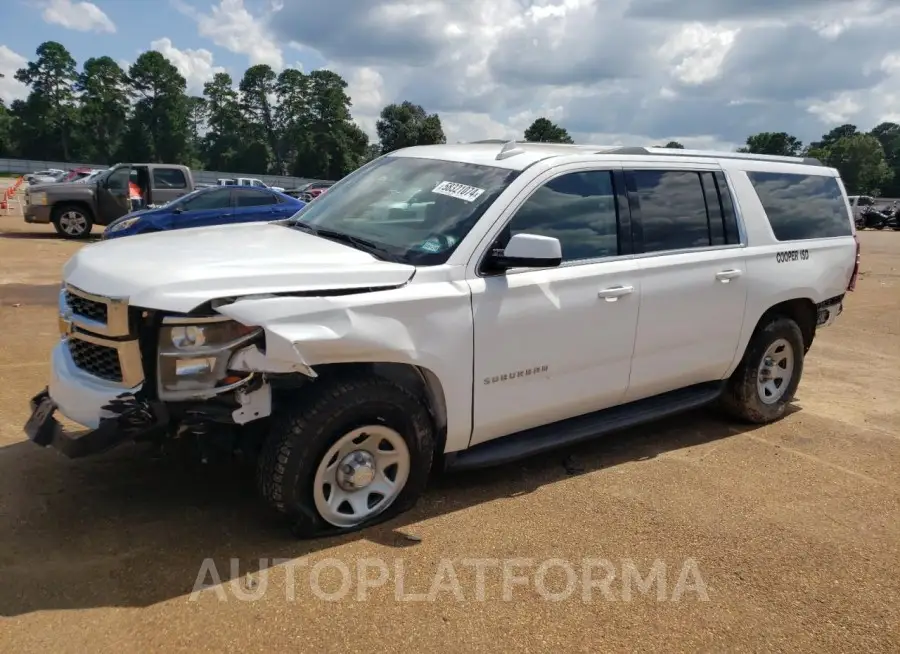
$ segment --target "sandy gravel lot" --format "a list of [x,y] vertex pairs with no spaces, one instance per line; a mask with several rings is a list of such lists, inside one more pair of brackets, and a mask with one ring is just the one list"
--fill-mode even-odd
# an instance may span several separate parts
[[[246,472],[236,466],[203,467],[167,459],[153,460],[131,447],[89,460],[72,461],[24,441],[28,398],[46,384],[49,351],[57,337],[54,305],[62,264],[80,245],[56,240],[50,229],[25,226],[19,215],[0,218],[0,652],[227,652],[584,651],[900,652],[900,238],[897,232],[863,232],[863,277],[838,323],[816,337],[793,412],[780,423],[757,430],[726,423],[705,412],[686,415],[540,460],[438,480],[414,512],[357,536],[299,543],[259,513]],[[209,581],[217,574],[222,583],[191,597],[205,559]],[[603,589],[601,582],[609,571],[616,575]]]

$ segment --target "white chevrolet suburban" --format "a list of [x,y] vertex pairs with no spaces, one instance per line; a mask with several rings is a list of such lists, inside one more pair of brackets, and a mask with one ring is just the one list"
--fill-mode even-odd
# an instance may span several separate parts
[[[360,168],[288,220],[160,233],[84,246],[65,266],[59,301],[61,339],[53,351],[50,386],[34,397],[26,432],[31,440],[77,458],[128,442],[168,443],[178,439],[250,454],[257,462],[258,486],[265,500],[309,536],[358,529],[409,509],[423,491],[431,469],[478,468],[544,452],[690,408],[716,403],[739,419],[762,424],[781,418],[796,391],[816,330],[834,322],[858,273],[859,249],[846,192],[837,171],[807,159],[684,150],[490,142],[413,147],[385,155]],[[56,410],[88,431],[67,430],[54,416]]]

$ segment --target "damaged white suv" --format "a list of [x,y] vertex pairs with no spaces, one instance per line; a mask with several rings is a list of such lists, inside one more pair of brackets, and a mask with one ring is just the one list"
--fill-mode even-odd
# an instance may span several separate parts
[[[152,234],[88,245],[66,264],[60,298],[60,340],[53,352],[49,387],[34,398],[26,432],[33,441],[74,457],[99,452],[125,442],[195,438],[206,447],[236,448],[256,456],[259,490],[269,503],[309,535],[355,530],[412,507],[433,469],[485,467],[597,437],[601,434],[716,401],[744,420],[761,423],[781,418],[799,383],[804,359],[818,328],[833,322],[856,278],[859,252],[847,197],[838,173],[814,160],[665,149],[488,142],[408,148],[381,157],[348,176],[289,220]],[[53,416],[57,410],[89,431],[69,433]]]

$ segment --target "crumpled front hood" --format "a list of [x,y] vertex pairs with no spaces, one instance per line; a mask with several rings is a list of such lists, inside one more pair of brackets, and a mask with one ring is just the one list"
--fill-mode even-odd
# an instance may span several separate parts
[[92,294],[127,299],[132,306],[186,313],[211,299],[259,294],[397,286],[406,283],[416,271],[411,265],[380,261],[368,253],[282,225],[271,223],[243,224],[176,230],[103,241],[83,247],[64,266],[63,277],[66,282]]

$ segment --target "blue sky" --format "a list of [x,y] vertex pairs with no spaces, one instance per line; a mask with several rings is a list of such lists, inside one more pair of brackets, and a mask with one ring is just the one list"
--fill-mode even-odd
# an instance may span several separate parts
[[536,117],[546,117],[566,127],[578,142],[641,145],[677,140],[689,147],[733,149],[756,131],[786,131],[809,143],[840,123],[851,122],[867,130],[883,120],[900,121],[900,2],[893,0],[371,0],[2,0],[0,42],[0,97],[9,102],[27,91],[11,77],[44,40],[64,43],[79,63],[93,56],[109,55],[121,63],[133,62],[139,53],[152,47],[166,55],[187,79],[190,92],[197,93],[214,73],[224,69],[238,81],[247,66],[258,63],[309,70],[327,66],[347,79],[354,119],[373,137],[379,111],[389,103],[409,100],[439,114],[449,141],[519,137]]
[[[140,52],[151,49],[151,44],[167,38],[173,48],[183,51],[207,50],[211,55],[212,65],[223,68],[238,78],[251,61],[246,54],[218,45],[216,39],[200,35],[197,21],[191,17],[191,11],[213,16],[213,9],[220,4],[207,0],[98,0],[87,2],[52,0],[40,1],[13,0],[4,9],[4,24],[13,25],[15,29],[4,29],[0,35],[0,43],[19,55],[31,60],[37,45],[48,40],[58,41],[67,47],[79,64],[91,57],[108,55],[121,62],[133,62]],[[308,70],[324,65],[324,60],[313,51],[291,48],[285,59],[285,66],[300,66]],[[255,16],[264,16],[272,4],[255,0],[247,0],[242,3],[247,12]],[[0,69],[5,75],[10,76],[10,71]],[[107,18],[107,23],[98,12]]]

